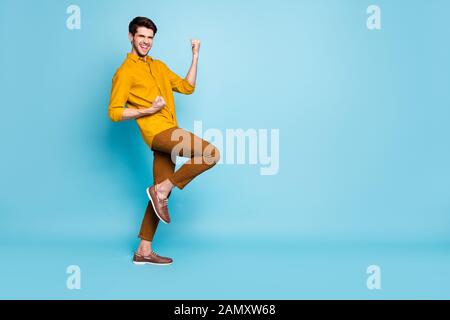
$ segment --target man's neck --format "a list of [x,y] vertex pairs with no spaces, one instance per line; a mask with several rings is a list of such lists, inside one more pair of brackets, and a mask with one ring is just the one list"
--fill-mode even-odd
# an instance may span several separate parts
[[136,50],[132,49],[131,53],[139,57],[139,58],[146,59],[144,58],[148,55],[146,55],[143,56],[139,54]]

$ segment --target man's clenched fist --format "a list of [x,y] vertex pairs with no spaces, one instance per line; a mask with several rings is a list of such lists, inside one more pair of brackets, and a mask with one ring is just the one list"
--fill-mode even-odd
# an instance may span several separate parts
[[155,110],[156,111],[157,111],[163,108],[166,104],[166,103],[163,97],[161,96],[157,96],[154,101],[153,100],[152,106]]
[[197,55],[198,57],[200,45],[200,40],[195,39],[191,39],[191,41],[192,51],[193,55]]

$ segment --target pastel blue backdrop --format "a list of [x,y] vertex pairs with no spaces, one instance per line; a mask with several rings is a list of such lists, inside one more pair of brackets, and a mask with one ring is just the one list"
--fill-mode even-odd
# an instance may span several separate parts
[[[312,0],[308,1],[173,1],[1,0],[0,5],[0,26],[2,49],[0,53],[2,119],[1,123],[0,238],[1,243],[0,298],[102,299],[233,298],[277,299],[322,298],[450,298],[450,232],[450,126],[450,55],[448,15],[450,4],[447,0],[415,1]],[[139,15],[151,17],[159,28],[150,55],[167,63],[170,68],[184,77],[191,62],[190,37],[202,40],[196,91],[192,96],[176,95],[179,125],[191,131],[195,120],[202,121],[204,129],[280,129],[280,167],[277,175],[260,176],[258,164],[231,165],[222,163],[196,179],[182,191],[176,189],[169,204],[174,223],[159,226],[154,245],[157,252],[175,258],[171,267],[135,267],[129,260],[139,241],[136,236],[147,202],[145,188],[152,183],[152,154],[142,140],[135,121],[112,123],[106,115],[112,76],[130,49],[126,31],[130,19]],[[382,30],[371,31],[366,28],[367,7],[373,3],[381,7]],[[81,267],[81,290],[66,289],[66,267],[75,264]],[[368,265],[381,266],[382,290],[369,290],[366,286]],[[73,3],[81,8],[81,30],[66,29],[67,7]]]

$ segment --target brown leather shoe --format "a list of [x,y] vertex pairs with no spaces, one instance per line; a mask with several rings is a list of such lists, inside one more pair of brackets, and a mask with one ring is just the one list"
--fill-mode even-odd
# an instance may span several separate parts
[[156,214],[161,221],[166,224],[170,223],[170,218],[168,210],[168,199],[159,199],[157,195],[156,189],[156,185],[152,185],[151,187],[147,188],[147,194],[152,204],[154,210]]
[[171,258],[159,256],[159,255],[152,251],[149,256],[144,256],[139,254],[135,252],[134,254],[133,261],[134,264],[139,265],[151,264],[158,265],[168,265],[172,264],[173,260]]

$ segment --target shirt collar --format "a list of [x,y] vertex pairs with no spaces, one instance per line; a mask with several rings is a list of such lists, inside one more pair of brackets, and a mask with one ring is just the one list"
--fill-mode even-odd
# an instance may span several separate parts
[[153,60],[151,56],[147,55],[145,58],[145,59],[138,56],[132,53],[128,53],[127,56],[128,59],[130,59],[135,62],[138,62],[139,60],[144,61],[148,63]]

